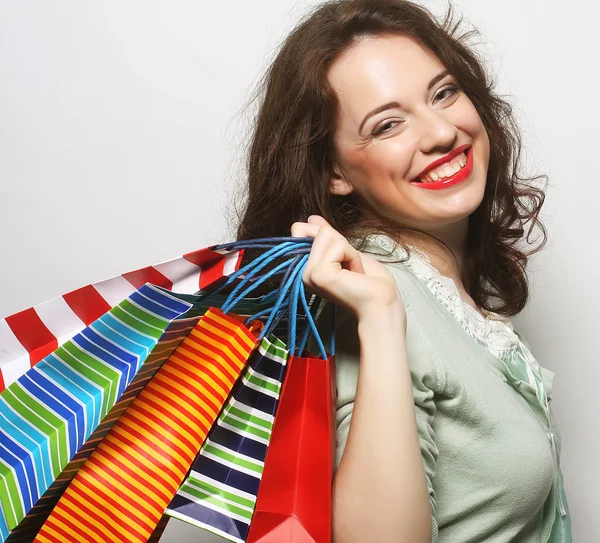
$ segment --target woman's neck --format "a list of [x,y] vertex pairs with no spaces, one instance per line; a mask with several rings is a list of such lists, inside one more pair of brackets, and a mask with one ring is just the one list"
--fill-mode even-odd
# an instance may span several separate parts
[[431,237],[411,230],[405,231],[402,236],[402,240],[411,245],[415,246],[427,255],[432,265],[438,270],[441,275],[452,279],[463,301],[472,307],[485,317],[485,315],[477,305],[464,287],[463,276],[467,245],[468,217],[462,221],[451,226],[436,230],[427,230],[426,232],[444,242],[448,247]]
[[468,217],[458,222],[439,229],[423,229],[429,236],[412,230],[403,231],[402,240],[409,244],[416,246],[428,256],[432,264],[442,275],[453,279],[459,289],[463,286],[462,279],[466,255],[467,243]]

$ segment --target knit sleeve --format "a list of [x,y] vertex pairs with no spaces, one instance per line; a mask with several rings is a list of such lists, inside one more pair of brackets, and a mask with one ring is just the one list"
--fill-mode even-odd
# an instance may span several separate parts
[[[438,453],[433,427],[436,411],[434,399],[434,391],[437,381],[436,371],[432,367],[431,361],[422,358],[428,358],[422,344],[416,340],[409,315],[407,335],[407,348],[413,386],[414,404],[421,452],[424,465],[432,515],[432,543],[438,542],[438,527],[435,515],[435,495],[433,484]],[[336,432],[336,469],[340,464],[350,429],[359,369],[359,344],[356,320],[351,314],[339,311],[336,329],[336,377],[337,389]]]

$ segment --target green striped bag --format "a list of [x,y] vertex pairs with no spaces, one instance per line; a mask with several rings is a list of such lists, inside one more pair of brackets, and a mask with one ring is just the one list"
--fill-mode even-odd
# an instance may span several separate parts
[[192,305],[177,298],[168,291],[146,284],[42,360],[5,389],[0,396],[0,541],[5,541],[9,534],[28,514],[84,445],[126,390],[172,321],[188,311]]
[[166,514],[197,526],[235,542],[245,542],[255,504],[267,449],[289,354],[284,343],[274,336],[264,338],[235,385],[226,405],[212,428],[193,465],[189,475],[166,510]]
[[68,485],[99,443],[152,377],[199,321],[199,317],[192,317],[171,322],[152,351],[120,398],[78,452],[32,508],[24,519],[11,531],[6,543],[28,543],[33,540]]

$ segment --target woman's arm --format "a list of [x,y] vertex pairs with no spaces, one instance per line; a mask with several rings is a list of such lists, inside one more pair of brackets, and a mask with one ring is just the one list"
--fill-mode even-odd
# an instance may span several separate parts
[[335,543],[371,542],[431,542],[431,513],[425,474],[418,437],[411,378],[406,349],[406,317],[400,300],[392,304],[372,309],[370,313],[361,313],[358,323],[360,350],[359,376],[350,429],[343,455],[335,477],[333,495],[333,534]]
[[295,222],[291,229],[293,237],[309,236],[314,239],[302,278],[308,290],[349,310],[357,318],[360,347],[359,375],[351,422],[343,456],[334,481],[333,530],[336,543],[375,541],[379,543],[398,542],[423,543],[431,541],[432,520],[427,483],[418,434],[412,382],[406,347],[407,314],[397,284],[390,272],[382,263],[358,251],[320,216],[310,216],[307,223]]

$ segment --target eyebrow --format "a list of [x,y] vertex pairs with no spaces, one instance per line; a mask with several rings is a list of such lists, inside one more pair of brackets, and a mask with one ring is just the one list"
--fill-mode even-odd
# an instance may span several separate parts
[[[392,108],[402,106],[396,101],[392,101],[377,107],[365,116],[359,127],[359,133],[361,133],[364,125],[369,118],[379,113]],[[445,77],[450,74],[450,70],[446,70],[441,72],[431,79],[427,87],[428,91],[437,83]]]

